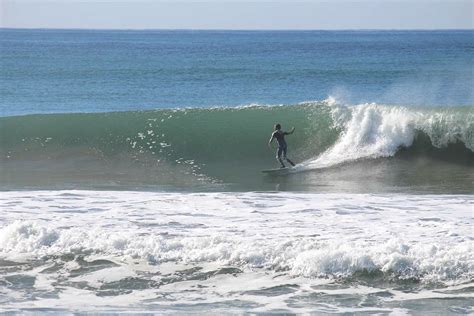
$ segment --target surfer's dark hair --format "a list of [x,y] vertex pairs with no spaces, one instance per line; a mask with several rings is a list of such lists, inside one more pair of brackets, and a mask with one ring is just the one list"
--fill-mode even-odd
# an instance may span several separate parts
[[281,125],[278,123],[274,125],[274,129],[277,130],[281,129]]

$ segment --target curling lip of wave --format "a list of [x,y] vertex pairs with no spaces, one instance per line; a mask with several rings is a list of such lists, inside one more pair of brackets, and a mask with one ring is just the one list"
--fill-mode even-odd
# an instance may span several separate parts
[[394,156],[400,148],[412,146],[418,133],[422,132],[428,136],[433,147],[442,148],[457,142],[462,142],[469,150],[474,151],[474,110],[467,113],[460,113],[450,110],[439,112],[432,110],[413,109],[405,107],[386,106],[374,104],[365,104],[354,106],[341,106],[333,103],[331,112],[335,127],[342,130],[338,139],[330,148],[317,157],[305,161],[299,171],[328,167],[350,161],[368,158],[378,158]]

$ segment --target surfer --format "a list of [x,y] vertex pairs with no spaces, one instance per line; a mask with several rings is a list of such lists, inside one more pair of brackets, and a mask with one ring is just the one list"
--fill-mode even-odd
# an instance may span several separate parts
[[268,143],[268,146],[271,147],[271,143],[272,143],[274,139],[276,139],[278,143],[277,156],[276,155],[277,160],[281,163],[281,168],[286,168],[285,164],[283,162],[282,155],[285,160],[293,166],[295,166],[295,165],[291,160],[287,158],[287,145],[284,136],[287,135],[293,134],[293,133],[295,129],[293,126],[290,132],[285,132],[281,130],[281,125],[279,124],[275,124],[274,126],[274,130]]

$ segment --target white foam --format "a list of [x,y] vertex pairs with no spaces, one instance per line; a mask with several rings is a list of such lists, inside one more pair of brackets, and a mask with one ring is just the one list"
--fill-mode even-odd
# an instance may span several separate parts
[[[95,290],[103,284],[140,276],[145,271],[153,281],[160,282],[165,274],[172,274],[186,267],[200,267],[211,271],[226,267],[235,267],[244,272],[235,277],[230,274],[211,276],[208,283],[215,287],[200,289],[195,299],[209,297],[209,303],[236,296],[234,286],[229,287],[237,276],[246,282],[239,286],[242,293],[247,290],[245,283],[259,290],[248,278],[267,280],[259,286],[265,288],[284,284],[298,284],[298,290],[309,284],[320,284],[329,280],[354,276],[356,272],[372,272],[383,273],[395,280],[414,278],[425,284],[440,283],[446,286],[457,286],[471,282],[474,275],[474,254],[472,247],[472,215],[473,197],[462,195],[374,195],[340,194],[254,193],[197,193],[193,194],[171,193],[71,191],[34,191],[30,192],[2,192],[0,200],[0,259],[12,260],[21,257],[31,260],[45,260],[45,269],[61,255],[72,254],[84,256],[84,260],[106,259],[120,265],[96,271],[84,272],[76,277],[68,276],[78,268],[78,262],[70,261],[54,274],[42,274],[39,269],[38,288],[49,289],[60,279],[86,283]],[[183,302],[190,302],[189,290],[203,282],[190,280],[185,283],[165,285],[160,291],[168,289]],[[70,289],[61,293],[61,298],[68,304],[75,304],[72,295],[80,295],[81,302],[91,299],[91,306],[105,306],[107,303],[92,300],[86,290]],[[145,289],[131,293],[127,303],[132,304],[154,297],[150,290]],[[52,298],[34,305],[65,306]],[[121,306],[131,306],[111,296],[109,303]],[[270,306],[281,306],[269,297],[263,300]],[[10,306],[24,306],[21,300]]]
[[[409,271],[424,276],[430,275],[438,279],[453,280],[469,276],[473,269],[470,251],[470,230],[460,221],[469,217],[470,206],[465,201],[471,197],[438,197],[440,205],[432,205],[433,197],[408,196],[402,201],[389,196],[293,194],[192,194],[114,193],[81,192],[75,199],[61,198],[64,211],[58,211],[56,207],[60,193],[50,192],[32,192],[33,197],[23,198],[16,192],[3,193],[5,199],[21,201],[17,206],[5,206],[0,233],[0,253],[5,257],[27,254],[33,257],[81,251],[92,251],[112,255],[146,259],[155,262],[173,261],[186,263],[197,262],[214,262],[251,268],[289,269],[296,275],[313,276],[350,274],[359,270],[392,270],[403,275]],[[15,220],[21,211],[28,211],[37,207],[38,212],[28,214],[29,220]],[[49,214],[55,221],[42,220]],[[379,205],[376,211],[373,205]]]
[[433,146],[442,147],[460,140],[471,150],[474,151],[474,139],[472,135],[474,116],[473,112],[468,113],[430,110],[420,110],[398,106],[384,106],[373,103],[350,106],[338,105],[334,98],[328,98],[327,104],[331,109],[334,128],[342,130],[341,135],[334,145],[315,159],[311,159],[303,163],[304,169],[323,168],[350,161],[361,159],[387,157],[393,156],[401,147],[411,147],[417,131],[425,132],[429,136]]

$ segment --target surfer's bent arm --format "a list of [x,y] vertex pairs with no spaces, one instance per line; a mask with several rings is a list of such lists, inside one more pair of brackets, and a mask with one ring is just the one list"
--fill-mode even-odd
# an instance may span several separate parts
[[296,128],[292,127],[291,131],[287,132],[284,133],[287,135],[289,135],[294,133],[295,129]]
[[272,142],[273,142],[274,136],[274,134],[272,134],[272,135],[268,142],[268,147],[270,147]]

